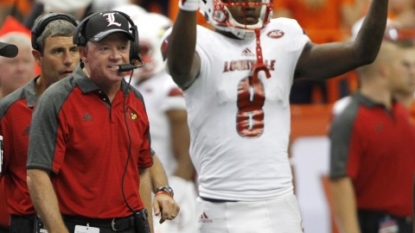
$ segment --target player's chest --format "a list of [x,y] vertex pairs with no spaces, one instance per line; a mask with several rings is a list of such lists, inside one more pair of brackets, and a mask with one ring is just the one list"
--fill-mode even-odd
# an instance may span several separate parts
[[[249,43],[238,43],[234,41],[227,41],[227,43],[216,43],[215,46],[214,52],[212,51],[210,59],[210,65],[214,67],[213,71],[216,75],[230,79],[241,79],[250,76],[259,68],[266,69],[270,74],[270,78],[275,77],[280,81],[282,77],[291,75],[297,62],[297,54],[286,48],[286,43],[282,41],[269,40],[266,37],[261,39],[261,43],[258,43],[254,40]],[[259,72],[259,76],[264,76],[264,72]]]
[[245,46],[241,49],[237,50],[235,47],[232,51],[238,51],[224,56],[218,56],[214,59],[215,69],[212,69],[209,78],[214,80],[214,87],[221,100],[226,101],[239,99],[246,95],[249,98],[263,98],[270,100],[283,99],[286,94],[284,90],[291,86],[293,73],[292,65],[288,65],[284,57],[271,53],[271,49],[279,46],[275,46],[266,51],[263,48],[259,57],[254,45],[250,46]]

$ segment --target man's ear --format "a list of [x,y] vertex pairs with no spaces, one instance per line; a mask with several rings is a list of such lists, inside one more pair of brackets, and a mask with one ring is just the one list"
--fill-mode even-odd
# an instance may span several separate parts
[[383,62],[384,63],[379,64],[379,73],[382,77],[386,77],[391,74],[389,74],[390,70],[390,67],[387,65],[389,64],[387,64]]
[[42,65],[42,55],[40,51],[36,50],[33,49],[32,52],[32,54],[34,58],[36,63],[40,66]]
[[79,49],[80,58],[83,62],[88,63],[88,60],[86,55],[87,53],[87,47],[85,46],[80,46]]

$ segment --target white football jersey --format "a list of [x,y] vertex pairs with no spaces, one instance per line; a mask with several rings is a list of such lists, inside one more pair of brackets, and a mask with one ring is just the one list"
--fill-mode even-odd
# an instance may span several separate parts
[[172,150],[170,128],[169,120],[166,114],[167,111],[177,109],[186,109],[185,102],[182,91],[177,86],[169,75],[165,72],[162,72],[138,84],[134,84],[133,86],[138,89],[143,96],[150,124],[151,144],[152,149],[154,150],[162,163],[168,177],[173,175],[177,165],[177,162]]
[[289,95],[293,80],[295,68],[300,55],[305,45],[309,39],[295,20],[284,18],[273,19],[261,32],[260,38],[262,49],[263,59],[271,73],[271,78],[266,78],[264,72],[259,72],[259,80],[250,85],[248,77],[252,75],[256,61],[256,39],[248,40],[232,39],[202,27],[198,26],[196,50],[201,59],[201,69],[197,78],[189,88],[185,90],[185,96],[191,135],[191,145],[190,154],[198,174],[199,186],[199,195],[203,197],[219,199],[249,201],[261,200],[293,192],[291,172],[287,154],[290,130],[290,118]]
[[336,101],[333,106],[332,112],[333,116],[336,116],[343,112],[346,107],[350,104],[352,100],[351,96],[346,96]]

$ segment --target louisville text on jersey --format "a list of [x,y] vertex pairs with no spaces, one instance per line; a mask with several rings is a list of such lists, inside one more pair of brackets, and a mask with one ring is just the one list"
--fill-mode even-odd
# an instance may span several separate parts
[[[223,73],[235,71],[248,70],[249,70],[253,71],[255,67],[256,61],[257,60],[239,60],[235,61],[225,61],[224,64],[224,68]],[[275,65],[276,60],[265,60],[264,62],[269,70],[272,71],[274,71]]]

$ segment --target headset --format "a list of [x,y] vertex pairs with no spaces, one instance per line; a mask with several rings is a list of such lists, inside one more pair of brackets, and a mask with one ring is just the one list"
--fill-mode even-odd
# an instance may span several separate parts
[[130,47],[130,51],[129,55],[130,59],[130,64],[134,66],[136,60],[140,61],[142,64],[142,59],[140,55],[139,44],[138,30],[137,27],[130,17],[127,14],[120,11],[106,11],[102,12],[98,12],[90,15],[86,18],[81,21],[75,30],[73,36],[73,43],[79,46],[84,46],[86,45],[88,41],[84,34],[85,33],[84,29],[90,18],[96,15],[104,13],[117,13],[121,15],[125,18],[127,19],[131,26],[130,29],[134,39],[131,43]]
[[44,15],[39,18],[41,19],[35,21],[35,23],[32,28],[31,33],[32,34],[31,39],[32,48],[39,51],[41,50],[40,46],[37,42],[38,37],[42,34],[47,25],[51,22],[55,20],[64,20],[69,22],[75,26],[76,27],[78,26],[78,22],[75,17],[69,14],[63,13],[48,13]]

